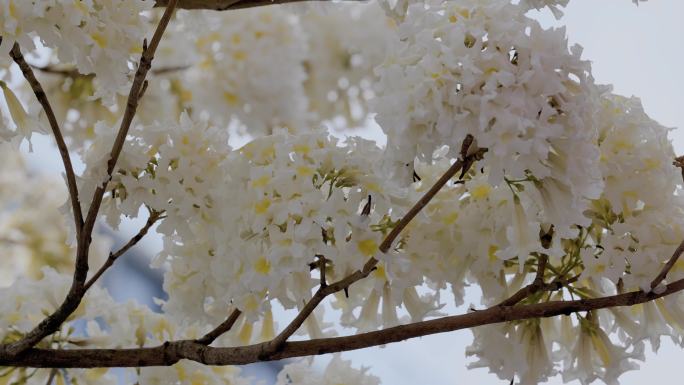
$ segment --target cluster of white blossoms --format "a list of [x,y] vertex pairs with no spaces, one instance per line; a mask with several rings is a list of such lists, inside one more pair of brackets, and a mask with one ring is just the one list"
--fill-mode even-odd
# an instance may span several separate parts
[[0,45],[0,53],[6,55],[16,41],[25,50],[33,50],[35,37],[47,47],[55,49],[60,63],[74,63],[80,72],[84,74],[95,73],[98,85],[97,95],[110,97],[117,92],[124,92],[128,81],[129,66],[132,58],[142,52],[142,42],[151,27],[142,13],[153,6],[152,1],[134,0],[91,0],[87,1],[57,0],[35,2],[15,0],[3,0],[0,4],[0,34],[3,39]]
[[[379,0],[370,4],[336,4],[299,13],[276,6],[225,12],[177,11],[158,51],[139,108],[111,177],[106,168],[125,100],[116,96],[129,81],[135,58],[159,13],[151,9],[153,1],[38,1],[0,0],[0,68],[15,40],[29,57],[37,38],[50,49],[50,64],[40,75],[72,152],[85,166],[77,181],[84,213],[97,187],[107,184],[100,215],[115,230],[125,216],[154,215],[164,242],[152,265],[164,269],[164,289],[169,296],[160,315],[134,303],[116,304],[103,288],[93,287],[76,313],[39,347],[144,347],[178,339],[201,337],[235,310],[242,311],[233,328],[217,340],[217,346],[243,345],[271,340],[279,331],[273,309],[301,310],[324,279],[330,284],[356,273],[369,261],[378,262],[368,276],[330,297],[327,318],[319,307],[298,331],[314,339],[334,334],[332,323],[362,332],[416,322],[441,315],[446,291],[461,306],[469,286],[480,289],[482,307],[496,306],[538,278],[548,285],[518,301],[522,304],[601,297],[634,290],[661,293],[665,286],[651,284],[684,236],[684,201],[680,192],[682,179],[666,129],[647,116],[638,99],[613,95],[609,87],[596,85],[579,46],[569,47],[564,29],[544,29],[529,10],[549,8],[559,19],[568,0]],[[59,305],[69,287],[74,251],[66,192],[51,181],[31,175],[16,154],[19,141],[48,131],[33,94],[0,69],[4,103],[0,111],[0,253],[10,255],[1,272],[0,340],[15,341]],[[637,366],[647,342],[656,350],[663,336],[684,345],[682,295],[672,295],[628,309],[616,308],[474,328],[474,341],[465,354],[501,378],[534,385],[558,374],[566,381],[617,383],[618,375]],[[124,378],[140,384],[248,384],[235,367],[211,368],[183,360],[172,367],[126,371]],[[379,380],[336,356],[322,373],[305,361],[286,365],[277,384],[378,384]],[[1,369],[0,382],[44,383],[52,376],[65,383],[116,383],[108,370]],[[444,186],[382,253],[379,247],[398,222],[456,161],[472,160],[473,153],[483,154]],[[373,115],[387,137],[386,149],[361,138],[335,139],[322,127],[362,127]],[[109,243],[95,236],[88,261],[96,267],[109,252]],[[684,261],[675,263],[664,283],[684,278]],[[238,148],[236,136],[249,141]]]
[[[368,104],[375,94],[373,68],[383,60],[387,40],[391,38],[395,23],[374,3],[349,2],[293,13],[289,7],[269,7],[227,12],[178,11],[155,56],[154,65],[149,75],[154,81],[150,82],[137,113],[138,121],[150,125],[161,116],[178,118],[185,109],[195,117],[251,135],[264,135],[280,128],[295,132],[304,127],[317,126],[326,121],[340,128],[356,127],[367,120],[370,112]],[[69,145],[76,150],[95,139],[95,124],[99,119],[113,126],[126,102],[121,88],[116,88],[118,95],[111,92],[114,83],[125,87],[132,74],[130,61],[139,51],[140,42],[161,13],[148,10],[150,1],[140,8],[136,26],[127,26],[123,37],[117,28],[104,30],[101,41],[118,45],[101,51],[101,56],[91,55],[84,48],[76,53],[89,57],[95,68],[85,67],[77,60],[65,60],[59,48],[63,41],[45,45],[53,50],[46,54],[43,49],[38,74],[48,94]],[[92,7],[107,9],[117,2],[95,2]],[[111,25],[112,21],[97,19],[92,24]],[[91,7],[88,3],[78,2],[81,9]],[[121,44],[130,44],[132,49],[119,49]],[[121,11],[133,6],[139,2],[129,2]],[[97,38],[89,49],[98,50]],[[60,31],[68,27],[54,22]],[[111,56],[129,52],[125,58]],[[99,19],[107,18],[107,13],[98,14]],[[107,84],[101,84],[105,76],[110,77]],[[30,90],[20,90],[22,94],[30,95]],[[9,39],[3,46],[10,50]],[[0,78],[11,74],[0,72]],[[32,47],[22,44],[24,51]],[[0,70],[7,66],[1,61]],[[104,104],[100,96],[107,96]]]
[[[177,234],[185,239],[200,235],[192,229],[195,222],[205,223],[214,221],[215,190],[223,176],[222,162],[230,152],[227,132],[199,121],[193,121],[187,114],[183,114],[178,122],[155,123],[149,126],[140,126],[130,132],[132,139],[126,142],[120,161],[109,185],[110,192],[103,203],[108,223],[116,229],[122,215],[135,218],[143,205],[152,210],[164,214],[167,220],[157,231],[170,237]],[[102,126],[100,135],[83,156],[90,161],[81,181],[86,196],[102,183],[106,169],[108,146],[112,143],[111,128]]]
[[[598,276],[607,277],[616,284],[621,277],[627,290],[640,287],[648,292],[650,282],[660,269],[660,263],[675,249],[684,233],[683,200],[678,191],[681,174],[672,163],[675,155],[667,136],[668,130],[649,118],[644,112],[638,99],[630,99],[613,95],[602,97],[598,124],[601,173],[606,184],[601,199],[594,201],[588,215],[592,218],[593,226],[603,231],[596,230],[592,237],[602,248],[582,249],[582,256],[585,267],[582,275],[594,277]],[[681,277],[681,272],[674,269],[670,278]],[[628,270],[631,274],[622,274]]]
[[[306,100],[302,83],[306,77],[303,59],[306,54],[306,40],[296,17],[277,8],[266,7],[261,9],[239,11],[222,14],[209,13],[201,14],[185,14],[185,18],[195,19],[185,21],[186,31],[194,44],[192,57],[197,61],[193,71],[187,74],[187,81],[181,81],[181,85],[193,95],[189,105],[195,113],[205,112],[219,124],[229,124],[226,119],[236,119],[244,127],[248,127],[250,133],[259,134],[268,133],[279,127],[287,127],[297,131],[305,122],[306,112]],[[201,25],[198,25],[197,18],[201,18]]]
[[388,137],[388,147],[400,170],[416,156],[428,160],[441,145],[450,145],[450,155],[456,156],[467,133],[474,136],[478,146],[490,149],[481,165],[489,167],[490,181],[495,184],[503,183],[503,178],[522,179],[530,172],[537,178],[551,176],[554,171],[562,178],[571,179],[573,169],[563,170],[553,166],[554,155],[568,163],[597,161],[583,172],[587,174],[575,195],[590,194],[596,190],[593,169],[597,167],[598,154],[591,144],[596,131],[592,123],[592,81],[589,64],[580,58],[581,48],[576,46],[569,50],[564,30],[542,29],[536,21],[525,16],[524,9],[505,1],[460,1],[456,2],[436,2],[430,6],[418,2],[410,5],[404,21],[399,24],[395,44],[384,63],[376,69],[380,76],[381,95],[376,102],[377,120]]
[[300,22],[308,41],[309,51],[305,63],[307,75],[304,85],[312,118],[323,121],[331,119],[336,126],[347,127],[363,124],[368,112],[368,103],[375,96],[374,85],[376,77],[372,69],[383,61],[388,41],[393,37],[395,24],[391,18],[385,16],[377,1],[359,4],[344,3],[320,10],[312,10],[300,15]]

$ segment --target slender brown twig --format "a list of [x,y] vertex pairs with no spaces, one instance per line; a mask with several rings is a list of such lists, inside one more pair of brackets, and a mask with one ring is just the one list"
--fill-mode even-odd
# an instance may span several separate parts
[[[482,159],[487,149],[482,148],[475,151],[469,156],[457,160],[420,199],[400,220],[383,241],[379,247],[381,252],[386,253],[390,248],[393,242],[408,224],[434,197],[448,181],[452,178],[461,170],[463,176],[469,168],[462,171],[463,166],[467,164],[472,165],[473,161]],[[472,138],[469,134],[464,141],[468,140],[468,137]]]
[[107,184],[110,179],[136,111],[142,86],[162,36],[170,20],[178,0],[170,0],[169,4],[160,20],[149,45],[144,43],[143,52],[129,94],[123,118],[113,146],[107,166],[107,179],[102,185],[98,186],[94,194],[77,243],[75,267],[71,286],[62,304],[51,314],[44,319],[21,339],[12,343],[0,345],[0,357],[4,358],[17,356],[35,345],[45,337],[55,332],[60,326],[78,307],[85,293],[85,287],[88,271],[88,255],[92,232],[94,227]]
[[16,42],[10,52],[10,55],[20,69],[42,107],[45,113],[56,141],[57,146],[64,166],[68,190],[73,213],[77,237],[80,237],[83,225],[83,219],[76,180],[68,149],[56,118],[46,94],[42,86],[35,76],[31,67],[25,60],[19,46]]
[[84,287],[85,291],[89,290],[92,285],[114,264],[116,260],[134,246],[141,240],[142,240],[149,230],[162,216],[161,212],[151,211],[145,224],[134,237],[133,237],[122,247],[118,250],[110,254],[104,264],[100,268],[87,282]]
[[[34,69],[40,72],[47,74],[57,75],[70,78],[78,78],[93,77],[95,74],[85,74],[81,73],[75,68],[62,68],[50,65],[46,66],[29,65]],[[190,68],[190,66],[170,66],[168,67],[151,69],[150,73],[154,75],[162,75],[166,74],[185,70]]]
[[143,43],[143,52],[141,56],[127,100],[126,107],[119,129],[110,153],[110,157],[107,166],[107,179],[102,185],[98,186],[93,196],[92,202],[87,214],[84,227],[91,230],[94,225],[106,188],[107,183],[111,177],[134,117],[136,113],[146,75],[150,69],[154,55],[172,15],[178,0],[170,0],[167,8],[159,23],[149,44]]
[[58,372],[58,370],[57,368],[53,368],[50,372],[50,373],[47,380],[46,385],[51,385]]
[[669,272],[673,267],[681,255],[684,251],[684,241],[682,241],[676,249],[671,257],[656,278],[652,281],[650,285],[651,289],[655,289],[666,277]]
[[226,320],[211,331],[195,341],[198,343],[204,345],[209,345],[215,340],[223,334],[231,330],[238,318],[242,314],[239,309],[234,309]]

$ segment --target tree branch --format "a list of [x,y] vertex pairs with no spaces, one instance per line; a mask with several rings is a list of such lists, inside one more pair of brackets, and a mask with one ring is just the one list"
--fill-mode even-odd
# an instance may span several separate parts
[[9,54],[20,69],[46,114],[47,118],[56,141],[57,146],[64,165],[68,190],[74,217],[75,226],[77,237],[80,237],[83,225],[83,219],[76,180],[68,149],[65,142],[56,118],[45,92],[42,86],[35,76],[31,67],[25,60],[18,43],[15,43]]
[[[461,178],[467,172],[474,161],[482,159],[487,150],[486,148],[469,149],[474,139],[469,133],[463,143],[466,151],[462,151],[462,157],[455,162],[440,178],[402,218],[383,241],[379,248],[381,252],[386,253],[389,249],[394,241],[411,220],[427,205],[448,181],[461,171]],[[469,150],[473,154],[468,154]]]
[[267,361],[354,350],[396,342],[412,338],[464,329],[479,326],[510,321],[567,315],[577,312],[632,305],[648,302],[684,290],[684,278],[667,285],[662,293],[638,291],[598,298],[566,301],[553,301],[535,304],[506,307],[495,306],[484,310],[409,324],[350,336],[316,339],[306,341],[286,342],[280,351],[263,354],[267,351],[269,342],[241,347],[215,348],[192,341],[173,341],[155,347],[128,349],[77,349],[71,350],[49,349],[29,349],[22,355],[8,358],[0,356],[0,365],[5,366],[52,367],[67,368],[121,367],[170,366],[182,359],[187,359],[208,365],[240,365],[263,361]]
[[85,292],[85,286],[88,270],[88,255],[92,232],[107,184],[112,174],[137,108],[141,89],[145,80],[146,75],[150,68],[157,47],[174,11],[178,0],[170,0],[168,5],[153,35],[150,45],[144,44],[142,56],[129,93],[128,100],[120,128],[111,151],[107,167],[107,179],[102,185],[97,187],[93,197],[78,240],[77,245],[75,268],[72,283],[68,293],[62,304],[21,339],[12,343],[0,345],[0,358],[16,357],[39,342],[45,337],[55,332],[66,319],[77,309]]
[[239,309],[235,309],[224,322],[219,325],[214,329],[202,337],[194,341],[200,344],[205,345],[210,345],[212,342],[223,334],[229,331],[234,325],[238,318],[242,314]]
[[[41,67],[40,66],[30,65],[30,67],[42,73],[61,76],[71,78],[76,78],[93,77],[95,74],[85,74],[81,73],[75,68],[61,68],[49,65]],[[166,74],[185,70],[190,68],[192,66],[170,66],[150,70],[150,73],[154,75],[162,75]]]
[[84,291],[89,290],[92,285],[100,278],[102,274],[112,266],[116,260],[139,242],[146,235],[149,230],[161,217],[162,212],[150,211],[150,214],[145,224],[134,237],[133,237],[121,248],[114,253],[110,253],[106,261],[94,275],[87,282],[84,287]]
[[666,277],[669,272],[675,264],[681,255],[684,251],[684,240],[679,245],[674,252],[672,256],[655,279],[651,282],[650,289],[655,289]]
[[[262,6],[283,4],[303,2],[307,1],[312,2],[333,2],[330,0],[180,0],[177,8],[186,9],[204,9],[220,11],[240,9]],[[163,7],[168,6],[170,0],[156,0],[155,7]],[[363,1],[361,0],[345,0],[348,1]]]
[[92,230],[106,189],[106,186],[111,177],[136,112],[147,72],[150,70],[154,55],[165,29],[169,22],[178,0],[169,0],[168,7],[161,19],[148,46],[145,41],[143,51],[128,97],[124,114],[118,133],[110,153],[110,158],[107,165],[107,180],[100,186],[95,191],[85,222],[85,230]]
[[[475,148],[473,135],[468,134],[464,140],[462,145],[461,158],[456,161],[413,206],[400,220],[379,246],[379,250],[384,254],[388,251],[394,241],[408,224],[434,197],[448,181],[461,171],[461,179],[476,160],[481,160],[487,149]],[[347,288],[352,284],[366,277],[374,270],[378,260],[371,256],[362,269],[341,280],[329,285],[321,285],[312,298],[306,303],[304,307],[284,330],[269,342],[262,354],[268,355],[281,350],[289,337],[293,335],[320,303],[329,295]],[[325,266],[324,259],[320,269],[324,270]],[[324,274],[321,281],[324,282]]]

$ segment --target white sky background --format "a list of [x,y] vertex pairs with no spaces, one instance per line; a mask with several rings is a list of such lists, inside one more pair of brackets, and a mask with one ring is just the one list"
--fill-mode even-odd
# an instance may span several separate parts
[[[666,127],[682,127],[671,133],[677,154],[684,154],[684,51],[684,0],[652,0],[637,7],[628,0],[572,0],[560,24],[547,13],[540,15],[545,26],[552,25],[566,25],[570,41],[584,46],[584,58],[593,61],[593,73],[598,83],[613,83],[615,92],[626,96],[635,95],[640,97],[648,114]],[[464,352],[472,337],[470,331],[465,330],[421,338],[390,345],[384,348],[373,348],[343,354],[344,359],[352,359],[354,366],[364,365],[371,366],[371,372],[383,379],[383,384],[398,385],[429,384],[477,385],[484,384],[509,384],[483,369],[467,370]],[[668,340],[664,342],[658,354],[648,353],[646,362],[640,370],[627,373],[620,379],[623,385],[639,385],[649,382],[664,384],[682,383],[680,366],[684,359],[684,350],[674,346]],[[56,152],[46,157],[44,152],[52,138],[34,138],[35,151],[30,157],[33,165],[57,175],[63,170]],[[152,252],[160,246],[159,238],[151,237],[142,244]],[[121,232],[132,235],[137,231],[139,223],[124,227]],[[444,310],[452,315],[463,311],[452,307]],[[559,377],[548,384],[562,384]],[[289,318],[279,320],[282,327]],[[470,300],[477,305],[477,297]]]

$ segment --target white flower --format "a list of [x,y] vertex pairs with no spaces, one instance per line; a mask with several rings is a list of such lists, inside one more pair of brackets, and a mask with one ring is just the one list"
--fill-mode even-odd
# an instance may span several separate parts
[[638,365],[632,362],[636,359],[643,360],[643,346],[639,344],[628,346],[615,345],[590,314],[589,318],[580,318],[579,325],[579,335],[575,344],[562,372],[564,381],[578,380],[583,384],[588,384],[599,378],[608,384],[617,384],[617,377],[626,371],[637,369]]
[[518,196],[514,196],[513,202],[511,206],[512,213],[511,217],[513,222],[511,226],[507,228],[506,234],[510,245],[505,249],[501,251],[499,255],[505,259],[518,257],[521,272],[526,260],[531,253],[536,252],[545,253],[539,238],[540,223],[528,219],[525,213],[525,209],[521,203]]
[[[29,143],[29,150],[32,151],[31,137],[34,132],[43,133],[47,133],[47,130],[39,120],[38,116],[27,113],[21,102],[15,94],[4,81],[0,80],[0,88],[2,88],[4,98],[12,120],[16,126],[16,130],[12,133],[8,131],[1,135],[7,140],[15,136],[27,139]],[[5,118],[0,113],[0,117],[4,122]]]
[[359,385],[377,385],[381,383],[377,377],[367,374],[368,368],[356,369],[352,367],[350,362],[343,360],[339,354],[335,354],[326,367],[323,373],[321,373],[311,367],[313,359],[303,359],[291,364],[287,364],[278,375],[276,385],[334,385],[338,384]]

